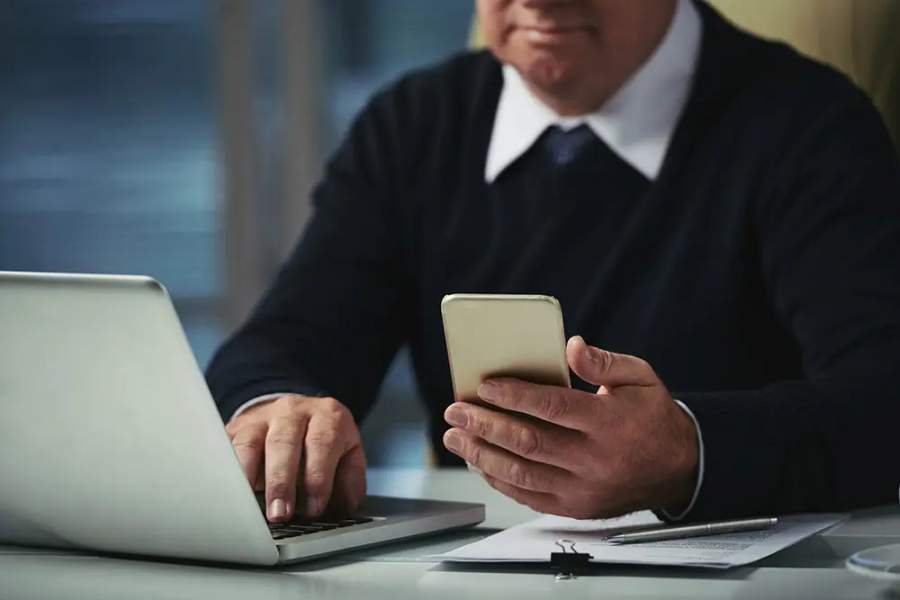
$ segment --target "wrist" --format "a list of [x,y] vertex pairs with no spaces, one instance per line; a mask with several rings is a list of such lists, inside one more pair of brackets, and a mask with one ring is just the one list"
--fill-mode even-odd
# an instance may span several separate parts
[[678,407],[676,411],[675,424],[676,422],[673,449],[670,455],[673,459],[670,470],[669,484],[661,498],[660,508],[666,515],[681,515],[688,509],[694,497],[697,487],[699,472],[699,441],[696,425],[686,411]]

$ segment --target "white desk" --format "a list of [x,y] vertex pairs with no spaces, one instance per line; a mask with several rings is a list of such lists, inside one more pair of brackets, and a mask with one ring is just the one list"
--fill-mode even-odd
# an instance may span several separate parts
[[[674,568],[623,567],[597,567],[575,580],[556,581],[549,569],[443,565],[422,560],[422,556],[450,548],[534,516],[531,511],[494,492],[476,476],[463,470],[423,471],[370,471],[371,493],[486,502],[488,520],[476,530],[446,534],[272,570],[239,568],[108,557],[0,545],[0,597],[4,600],[35,599],[164,599],[267,600],[294,598],[387,598],[395,600],[425,596],[443,598],[498,598],[522,600],[552,596],[568,599],[583,598],[816,598],[889,598],[887,585],[851,574],[843,568],[843,557],[853,549],[900,541],[900,506],[859,512],[852,520],[827,535],[814,538],[753,566],[724,571]],[[897,532],[894,540],[887,534]]]

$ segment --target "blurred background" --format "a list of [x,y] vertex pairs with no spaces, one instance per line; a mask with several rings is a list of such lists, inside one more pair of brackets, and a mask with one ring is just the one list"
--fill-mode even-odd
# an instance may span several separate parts
[[[296,239],[308,215],[308,192],[353,118],[373,92],[405,71],[464,49],[474,6],[468,1],[374,0],[0,0],[0,270],[148,274],[167,285],[201,367],[205,367],[219,341],[245,316]],[[428,455],[422,408],[403,352],[383,384],[378,404],[362,428],[370,464],[402,466],[424,465]]]

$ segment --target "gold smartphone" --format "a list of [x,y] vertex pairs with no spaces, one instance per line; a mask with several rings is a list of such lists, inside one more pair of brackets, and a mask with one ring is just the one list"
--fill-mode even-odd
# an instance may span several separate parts
[[571,387],[570,375],[565,353],[566,343],[560,304],[554,297],[542,295],[458,294],[444,296],[441,309],[455,401],[478,401],[477,388],[483,380],[493,377],[514,377],[535,383]]

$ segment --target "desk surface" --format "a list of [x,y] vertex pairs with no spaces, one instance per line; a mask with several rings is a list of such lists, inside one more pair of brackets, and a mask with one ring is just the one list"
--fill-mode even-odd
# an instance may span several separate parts
[[[517,600],[562,595],[573,598],[817,598],[890,598],[887,584],[863,578],[844,570],[843,558],[854,549],[900,540],[900,506],[858,512],[851,521],[825,536],[818,536],[752,566],[723,571],[677,568],[598,566],[576,580],[556,581],[550,572],[534,566],[514,567],[439,564],[420,557],[449,549],[535,516],[533,512],[494,492],[477,477],[464,470],[420,471],[370,471],[369,477],[370,492],[378,494],[484,502],[487,506],[487,521],[477,529],[440,535],[272,570],[102,557],[89,554],[0,546],[0,596],[5,600],[32,599],[131,598],[271,600],[289,598],[384,598],[399,600],[424,596],[442,598],[513,598]],[[888,539],[890,530],[896,533],[896,540]]]

